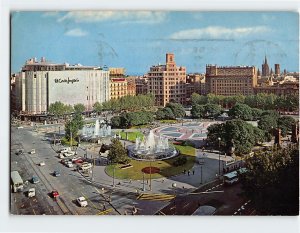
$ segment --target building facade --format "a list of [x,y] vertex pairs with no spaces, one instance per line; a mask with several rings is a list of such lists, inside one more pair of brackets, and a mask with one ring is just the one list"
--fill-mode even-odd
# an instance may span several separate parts
[[101,103],[110,99],[109,72],[103,70],[99,67],[76,65],[72,66],[66,63],[64,64],[58,64],[47,62],[43,57],[39,63],[36,59],[28,60],[16,80],[16,95],[18,110],[25,114],[31,115],[38,114],[44,114],[48,112],[49,105],[58,101],[70,105],[81,103],[85,106],[87,111],[92,110],[94,103],[99,102]]
[[136,95],[144,95],[148,93],[148,78],[145,76],[140,76],[136,78],[135,79]]
[[150,70],[147,75],[148,79],[148,93],[155,95],[155,104],[158,106],[164,106],[170,102],[174,102],[184,104],[186,103],[186,90],[185,86],[186,82],[186,67],[176,66],[174,54],[170,53],[166,53],[166,65],[158,65],[150,67]]
[[266,56],[265,55],[265,59],[263,64],[262,65],[262,72],[261,76],[269,76],[270,75],[270,71],[268,63]]
[[187,103],[189,103],[191,98],[191,95],[194,93],[201,94],[199,95],[204,95],[206,94],[205,89],[205,74],[188,74],[186,78],[186,99]]
[[282,83],[278,83],[273,85],[267,86],[263,86],[255,87],[254,90],[254,94],[264,93],[269,94],[273,94],[278,96],[282,96],[293,95],[298,96],[299,94],[299,82],[284,82]]
[[136,82],[135,84],[136,77],[134,76],[130,76],[126,77],[127,81],[127,95],[134,96],[136,95]]
[[208,94],[210,93],[218,95],[230,96],[239,94],[244,95],[249,95],[253,94],[253,89],[257,84],[257,72],[255,66],[231,66],[219,67],[215,65],[206,65],[206,73],[205,77],[206,87],[206,93]]
[[126,78],[122,77],[123,78],[110,78],[110,98],[113,99],[118,99],[124,96],[127,96],[127,82]]

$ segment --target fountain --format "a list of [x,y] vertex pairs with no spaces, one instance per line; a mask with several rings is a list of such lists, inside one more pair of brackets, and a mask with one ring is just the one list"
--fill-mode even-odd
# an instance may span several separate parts
[[80,134],[83,140],[87,140],[103,137],[111,136],[111,126],[107,124],[104,120],[101,120],[97,119],[94,124],[86,124],[82,129]]
[[129,156],[134,159],[139,160],[162,160],[170,158],[176,156],[178,153],[176,149],[168,143],[168,139],[164,137],[160,136],[155,136],[152,130],[150,130],[149,135],[145,137],[142,139],[138,137],[137,137],[134,145],[130,145],[128,146]]

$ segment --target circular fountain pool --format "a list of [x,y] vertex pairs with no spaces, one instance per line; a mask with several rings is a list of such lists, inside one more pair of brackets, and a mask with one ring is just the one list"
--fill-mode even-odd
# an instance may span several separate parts
[[178,155],[178,151],[173,147],[175,146],[170,145],[167,138],[165,137],[159,136],[159,137],[154,135],[153,131],[151,130],[148,136],[147,135],[144,139],[138,138],[136,138],[136,141],[134,145],[129,145],[127,148],[129,157],[130,157],[136,160],[147,160],[145,161],[163,160],[168,159],[174,157]]

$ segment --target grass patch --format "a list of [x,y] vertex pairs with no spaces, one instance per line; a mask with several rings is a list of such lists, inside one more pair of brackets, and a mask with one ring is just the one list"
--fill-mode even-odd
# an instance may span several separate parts
[[[138,132],[127,132],[128,136],[128,140],[134,142],[135,142],[136,138],[139,137],[140,137],[142,140],[144,136],[141,132],[137,131]],[[120,135],[122,140],[126,140],[126,132],[120,132],[119,135]]]
[[[152,174],[150,178],[154,179],[173,176],[182,173],[184,169],[189,170],[194,166],[195,161],[196,149],[190,146],[179,146],[175,146],[180,152],[182,156],[186,156],[187,160],[186,164],[177,167],[173,165],[177,157],[161,161],[151,162],[151,167],[156,167],[160,169],[159,173]],[[130,163],[132,167],[125,169],[121,169],[119,165],[108,165],[105,170],[109,176],[113,176],[113,171],[115,167],[115,177],[119,179],[123,179],[142,180],[143,176],[142,169],[150,166],[150,162],[147,161],[143,161],[131,160]],[[151,175],[145,174],[145,179],[149,179]]]
[[149,124],[144,124],[146,125],[131,126],[130,129],[135,129],[148,128],[152,126]]

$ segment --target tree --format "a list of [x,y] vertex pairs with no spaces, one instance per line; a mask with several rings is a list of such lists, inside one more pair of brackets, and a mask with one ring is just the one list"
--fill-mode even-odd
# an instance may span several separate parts
[[202,105],[207,104],[207,100],[208,101],[206,96],[200,95],[196,93],[193,93],[191,96],[191,100],[192,106],[196,104]]
[[222,110],[221,106],[216,104],[208,104],[204,105],[204,113],[205,111],[204,115],[209,118],[215,118],[220,115],[220,114]]
[[119,116],[115,116],[111,118],[111,126],[114,128],[121,128],[122,127],[121,124],[121,117]]
[[253,120],[257,120],[260,119],[263,112],[263,110],[257,108],[253,108],[251,109],[252,113]]
[[299,215],[299,149],[296,147],[289,147],[282,149],[257,153],[253,156],[246,159],[247,172],[240,175],[243,190],[248,199],[252,200],[258,213],[262,215]]
[[203,117],[205,113],[205,109],[204,105],[196,104],[195,103],[192,107],[191,112],[191,114],[193,118],[197,118],[199,119]]
[[241,104],[239,103],[237,104],[229,110],[229,116],[230,116],[234,118],[238,118],[243,120],[248,121],[252,120],[252,110],[248,105],[244,104]]
[[112,139],[112,143],[110,148],[109,153],[107,157],[110,162],[113,163],[127,163],[130,161],[127,155],[127,153],[126,149],[122,146],[121,142],[117,139]]
[[65,111],[65,106],[62,102],[58,101],[54,102],[56,103],[51,103],[48,110],[49,113],[55,115],[53,116],[59,117],[63,115],[64,115]]
[[166,108],[170,108],[171,109],[173,113],[175,118],[183,118],[185,115],[185,111],[182,105],[178,103],[167,103],[166,106]]
[[80,114],[84,112],[85,110],[85,106],[83,104],[79,103],[80,104],[75,104],[73,108],[74,108],[75,113],[80,113]]
[[233,141],[234,143],[236,153],[241,154],[245,154],[250,152],[256,143],[264,141],[264,131],[240,119],[231,120],[221,124],[214,124],[208,127],[207,140],[217,146],[218,138],[221,138],[221,145],[229,149]]
[[278,123],[278,127],[282,130],[281,131],[282,136],[286,136],[289,131],[292,131],[292,126],[296,124],[296,122],[294,118],[290,116],[283,116],[279,118],[277,122]]
[[67,121],[65,124],[65,136],[67,140],[71,140],[70,139],[72,135],[73,140],[74,139],[78,137],[78,131],[82,129],[84,125],[83,117],[82,117],[81,113],[76,113],[72,120]]
[[270,131],[277,127],[277,121],[278,119],[276,115],[270,114],[266,114],[262,113],[264,114],[262,115],[260,120],[258,122],[258,126],[259,128],[268,132],[272,132]]
[[99,116],[99,112],[100,114],[103,110],[103,106],[98,102],[97,102],[93,105],[93,109]]
[[170,120],[175,119],[175,117],[171,109],[172,108],[166,107],[165,108],[159,109],[156,113],[156,119],[160,120],[163,119]]

